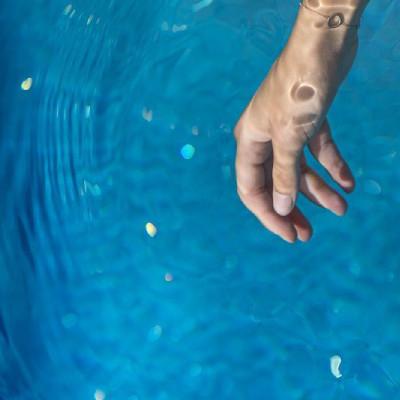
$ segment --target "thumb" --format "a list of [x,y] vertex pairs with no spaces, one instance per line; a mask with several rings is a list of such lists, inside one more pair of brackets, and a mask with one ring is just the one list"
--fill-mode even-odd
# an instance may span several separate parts
[[300,156],[302,152],[302,147],[299,142],[298,145],[279,144],[273,143],[273,169],[272,173],[273,185],[273,205],[275,210],[279,215],[284,216],[288,215],[293,209],[295,205],[297,197],[300,178]]

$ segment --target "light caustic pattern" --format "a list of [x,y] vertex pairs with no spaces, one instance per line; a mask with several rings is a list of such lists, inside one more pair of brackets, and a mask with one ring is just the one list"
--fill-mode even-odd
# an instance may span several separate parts
[[[399,290],[398,247],[400,209],[393,183],[400,181],[398,100],[400,48],[396,21],[400,18],[398,1],[371,2],[360,35],[361,53],[333,108],[330,118],[334,133],[357,178],[357,188],[349,203],[349,215],[339,221],[308,204],[303,210],[316,225],[316,235],[307,247],[285,245],[266,232],[242,206],[236,195],[233,126],[285,42],[299,5],[285,1],[246,0],[110,1],[79,0],[75,2],[3,0],[0,15],[0,31],[4,63],[0,63],[1,121],[0,150],[0,399],[42,400],[53,399],[137,400],[230,399],[352,398],[389,399],[398,397]],[[294,104],[300,108],[317,97],[312,82],[299,79],[287,85]],[[298,125],[310,122],[314,116],[298,114]],[[327,1],[308,1],[321,9]]]

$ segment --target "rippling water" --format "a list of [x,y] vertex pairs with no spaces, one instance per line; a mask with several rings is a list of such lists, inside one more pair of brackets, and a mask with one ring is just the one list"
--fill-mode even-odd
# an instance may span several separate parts
[[[341,220],[302,201],[303,209],[315,225],[315,236],[309,244],[289,246],[268,234],[242,205],[235,192],[233,125],[287,39],[297,11],[297,2],[265,0],[159,0],[146,2],[133,0],[79,0],[71,4],[57,0],[4,0],[0,14],[1,61],[0,205],[0,398],[20,400],[41,399],[126,399],[130,400],[205,399],[400,399],[400,349],[399,190],[399,77],[400,47],[399,35],[400,1],[389,0],[370,2],[360,34],[360,54],[329,115],[336,136],[357,177],[358,188],[349,199],[349,214]],[[342,378],[335,378],[330,369],[330,357],[340,355]]]

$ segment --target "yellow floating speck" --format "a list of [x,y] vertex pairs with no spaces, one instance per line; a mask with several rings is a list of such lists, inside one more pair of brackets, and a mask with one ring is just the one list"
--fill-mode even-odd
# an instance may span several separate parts
[[72,8],[72,4],[68,4],[65,9],[64,11],[64,15],[66,15],[70,12]]
[[157,231],[156,227],[154,226],[155,225],[154,224],[150,223],[150,222],[146,224],[146,230],[148,234],[150,237],[154,237],[156,235]]
[[21,87],[22,90],[26,91],[30,89],[32,85],[32,78],[28,78],[22,82]]

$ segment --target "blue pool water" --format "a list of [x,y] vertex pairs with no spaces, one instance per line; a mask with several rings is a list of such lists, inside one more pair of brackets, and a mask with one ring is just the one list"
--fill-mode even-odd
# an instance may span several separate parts
[[[349,198],[349,213],[341,219],[300,199],[302,209],[314,225],[314,238],[307,244],[288,245],[266,231],[240,203],[235,189],[233,125],[288,38],[298,7],[296,0],[153,0],[78,0],[71,4],[57,0],[3,0],[0,14],[1,60],[0,215],[0,398],[9,400],[66,399],[155,400],[208,399],[251,400],[400,399],[400,222],[399,91],[400,42],[399,38],[400,0],[372,0],[360,31],[360,53],[331,110],[330,118],[335,137],[357,178],[357,188]],[[330,358],[341,356],[340,379],[331,374]]]

